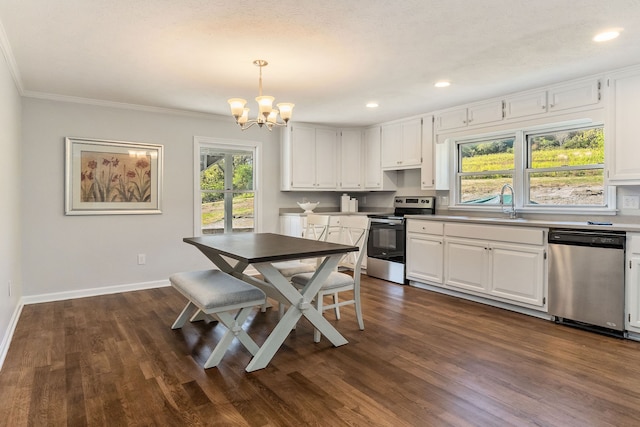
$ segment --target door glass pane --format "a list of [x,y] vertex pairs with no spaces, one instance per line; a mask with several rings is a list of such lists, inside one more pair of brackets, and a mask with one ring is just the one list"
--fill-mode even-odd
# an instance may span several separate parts
[[225,149],[203,146],[200,151],[200,159],[201,219],[202,234],[210,234],[236,232],[254,231],[255,225],[255,202],[253,165],[254,161],[253,151]]

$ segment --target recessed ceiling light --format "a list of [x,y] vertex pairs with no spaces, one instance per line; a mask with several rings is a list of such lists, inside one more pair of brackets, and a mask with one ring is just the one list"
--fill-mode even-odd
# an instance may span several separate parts
[[438,81],[440,82],[436,82],[434,86],[440,88],[442,88],[450,86],[451,83],[447,81]]
[[374,102],[370,102],[366,104],[366,107],[369,108],[376,108],[380,105],[378,103]]
[[617,28],[615,29],[611,29],[600,33],[593,37],[593,41],[600,42],[608,41],[617,38],[622,30],[621,28]]

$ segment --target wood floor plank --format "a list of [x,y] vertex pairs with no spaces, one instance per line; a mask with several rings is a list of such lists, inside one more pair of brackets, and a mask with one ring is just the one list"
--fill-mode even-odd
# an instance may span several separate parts
[[[305,319],[294,329],[266,369],[247,374],[244,369],[252,357],[243,346],[234,341],[219,366],[205,371],[202,366],[224,332],[216,323],[187,323],[180,331],[169,328],[186,302],[172,287],[25,306],[0,375],[0,426],[56,425],[91,426],[201,425],[206,426],[294,426],[306,425],[393,426],[640,426],[640,344],[557,325],[552,322],[456,298],[363,276],[362,291],[366,330],[360,332],[352,308],[344,307],[339,322],[330,311],[324,315],[350,342],[336,349],[325,339],[313,344],[313,328]],[[269,309],[264,314],[255,309],[245,327],[259,345],[278,321],[277,310]]]

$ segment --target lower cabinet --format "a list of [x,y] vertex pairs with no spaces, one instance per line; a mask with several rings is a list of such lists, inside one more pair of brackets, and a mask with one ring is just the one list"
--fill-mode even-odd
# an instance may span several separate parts
[[627,233],[625,276],[626,278],[626,308],[627,312],[626,319],[626,328],[629,332],[640,333],[640,233]]
[[[442,223],[434,221],[408,219],[407,224],[407,242],[406,275],[409,280],[420,282],[540,311],[546,311],[546,253],[545,230],[533,228],[452,223]],[[640,309],[640,295],[637,305]]]
[[432,222],[428,221],[408,220],[406,230],[406,278],[410,280],[429,282],[433,284],[442,284],[443,280],[443,223]]

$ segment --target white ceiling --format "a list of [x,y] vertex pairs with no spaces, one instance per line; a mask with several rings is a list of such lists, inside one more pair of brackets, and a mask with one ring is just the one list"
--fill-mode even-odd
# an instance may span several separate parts
[[[248,98],[253,115],[256,109],[258,70],[251,61],[264,58],[271,64],[264,69],[264,93],[275,96],[277,102],[294,102],[294,121],[351,126],[377,123],[640,63],[640,0],[289,0],[267,1],[233,0],[0,0],[0,20],[6,33],[5,50],[13,57],[15,73],[24,96],[89,98],[111,102],[229,115],[228,97]],[[612,27],[624,27],[621,37],[598,45],[591,40],[595,32]],[[441,79],[451,80],[452,87],[437,90],[432,84]],[[366,102],[376,100],[381,106],[373,111],[364,107]]]

